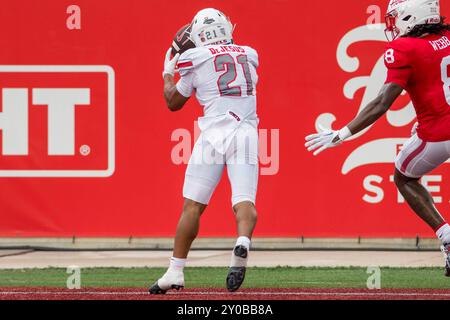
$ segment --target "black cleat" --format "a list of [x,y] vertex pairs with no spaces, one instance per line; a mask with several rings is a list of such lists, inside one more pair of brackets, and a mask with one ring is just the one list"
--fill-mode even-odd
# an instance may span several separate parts
[[149,293],[152,294],[166,294],[167,290],[162,290],[159,286],[157,282],[149,288]]
[[234,255],[236,255],[238,257],[245,259],[248,257],[248,252],[247,248],[241,245],[234,247]]
[[[152,294],[156,294],[154,295],[161,294],[166,294],[167,290],[164,290],[160,288],[157,282],[149,288],[149,293]],[[178,291],[184,288],[184,286],[178,285],[172,285],[171,288]]]
[[149,288],[149,294],[166,294],[167,291],[172,289],[177,290],[184,288],[184,275],[181,270],[171,269],[169,268],[165,274]]
[[[247,267],[230,267],[229,270],[226,281],[228,291],[233,292],[238,290],[242,284],[245,278],[246,268]],[[247,259],[248,255],[248,251],[246,247],[240,245],[235,247],[233,252],[235,256],[236,256],[243,259]]]
[[244,280],[246,271],[246,267],[230,267],[226,281],[227,283],[227,287],[228,291],[233,292],[238,290],[242,284]]
[[185,286],[177,285],[173,285],[170,287],[174,290],[178,291],[185,288],[183,287]]

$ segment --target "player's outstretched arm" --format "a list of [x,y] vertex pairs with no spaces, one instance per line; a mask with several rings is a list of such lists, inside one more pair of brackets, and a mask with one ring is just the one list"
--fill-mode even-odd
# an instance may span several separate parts
[[327,129],[320,127],[320,132],[307,136],[305,146],[310,151],[314,151],[313,155],[317,155],[326,149],[337,146],[349,137],[363,130],[371,125],[387,112],[394,102],[403,91],[402,87],[394,83],[389,83],[384,85],[378,96],[371,102],[345,127],[338,131]]
[[166,52],[164,66],[163,76],[164,82],[164,97],[166,101],[168,108],[172,111],[178,111],[182,108],[189,98],[187,98],[180,94],[177,89],[174,80],[174,75],[179,56],[177,53],[171,60],[171,48]]
[[384,85],[379,94],[379,95],[362,110],[355,119],[350,122],[347,126],[353,136],[366,128],[371,125],[387,112],[394,102],[403,91],[404,89],[400,86],[394,83],[390,83]]

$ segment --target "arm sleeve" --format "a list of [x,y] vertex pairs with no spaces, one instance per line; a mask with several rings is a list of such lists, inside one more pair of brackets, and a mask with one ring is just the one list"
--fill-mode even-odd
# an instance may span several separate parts
[[194,89],[194,84],[193,86],[194,80],[194,74],[193,72],[189,72],[184,74],[183,74],[178,82],[177,81],[176,87],[178,92],[182,95],[187,98],[191,96]]
[[412,75],[413,68],[410,61],[411,53],[397,46],[388,46],[385,52],[384,60],[386,66],[388,70],[387,75],[386,84],[391,83],[395,83],[399,85],[405,89]]
[[191,53],[194,50],[188,50],[180,56],[177,66],[181,79],[176,84],[177,91],[182,95],[187,98],[191,96],[194,89],[194,61],[195,55]]

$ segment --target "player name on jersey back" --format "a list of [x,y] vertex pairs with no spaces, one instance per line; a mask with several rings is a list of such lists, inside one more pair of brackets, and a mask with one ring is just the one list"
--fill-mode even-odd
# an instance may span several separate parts
[[437,40],[431,41],[429,41],[435,51],[437,51],[445,49],[449,47],[450,47],[450,40],[445,36],[443,36],[443,37]]
[[229,45],[223,45],[225,46],[221,46],[218,48],[209,48],[210,51],[213,55],[218,54],[233,52],[238,53],[246,53],[245,49],[239,46]]

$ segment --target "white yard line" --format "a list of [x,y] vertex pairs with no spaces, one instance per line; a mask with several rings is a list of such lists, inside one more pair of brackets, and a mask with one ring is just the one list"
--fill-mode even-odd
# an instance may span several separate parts
[[[282,266],[303,267],[366,267],[371,266],[388,267],[444,267],[444,261],[440,251],[427,252],[357,251],[252,251],[249,261],[249,266],[270,267]],[[75,264],[81,268],[108,267],[166,267],[171,254],[169,251],[61,251],[55,252],[36,251],[25,254],[7,256],[0,258],[0,269],[46,268],[53,267],[65,268]],[[188,266],[193,267],[225,267],[229,266],[230,253],[226,251],[191,251]],[[8,253],[4,250],[0,255]]]

